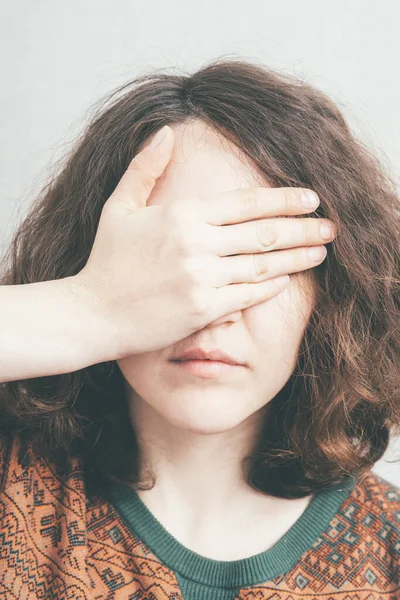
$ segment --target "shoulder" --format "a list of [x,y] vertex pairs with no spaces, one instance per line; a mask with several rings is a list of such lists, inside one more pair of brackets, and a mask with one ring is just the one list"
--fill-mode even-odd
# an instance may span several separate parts
[[371,471],[356,483],[334,516],[323,536],[319,541],[323,545],[334,542],[341,555],[350,557],[354,567],[360,568],[370,560],[383,569],[397,570],[400,558],[400,488]]
[[371,510],[373,513],[377,512],[381,515],[385,515],[387,519],[392,520],[399,528],[400,524],[399,518],[400,504],[400,488],[393,483],[388,481],[380,476],[376,472],[371,471],[356,485],[351,495],[351,499],[359,505],[367,510]]
[[84,491],[82,463],[78,457],[67,457],[62,461],[50,458],[37,452],[32,441],[17,434],[11,436],[0,435],[0,493],[11,496],[30,493],[34,487],[43,486],[44,481],[48,489],[52,488],[56,495],[64,493],[63,488],[67,487],[71,488],[78,494]]
[[[400,538],[400,487],[399,487],[383,478],[376,473],[372,471],[358,483],[353,490],[346,504],[348,512],[358,512],[354,516],[364,529],[365,533],[378,536],[383,543],[389,535],[396,539]],[[377,524],[384,528],[377,530]],[[400,556],[400,547],[397,548]]]

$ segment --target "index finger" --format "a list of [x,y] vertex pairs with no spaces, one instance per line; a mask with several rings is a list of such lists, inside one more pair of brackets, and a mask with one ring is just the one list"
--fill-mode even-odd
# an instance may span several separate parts
[[225,225],[243,222],[254,219],[287,215],[291,216],[311,212],[317,208],[320,202],[317,194],[313,191],[306,188],[283,187],[279,188],[252,187],[224,191],[199,197],[205,202],[199,202],[197,207],[201,217],[207,223],[213,225]]

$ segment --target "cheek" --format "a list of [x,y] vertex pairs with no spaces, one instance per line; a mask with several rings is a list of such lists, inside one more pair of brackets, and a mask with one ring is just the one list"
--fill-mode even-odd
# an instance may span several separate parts
[[118,365],[126,381],[132,389],[138,389],[142,387],[143,383],[154,377],[154,364],[155,366],[154,358],[149,357],[146,353],[141,355],[136,355],[128,356],[118,361]]
[[245,310],[245,317],[254,350],[260,362],[260,369],[262,364],[267,365],[269,373],[273,372],[274,367],[277,371],[290,369],[292,373],[296,363],[299,348],[311,311],[310,301],[302,301],[300,296],[295,296],[285,289],[280,295]]

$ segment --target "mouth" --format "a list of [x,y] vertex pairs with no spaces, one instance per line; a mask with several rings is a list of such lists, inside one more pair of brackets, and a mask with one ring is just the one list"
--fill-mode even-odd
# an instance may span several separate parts
[[170,361],[173,364],[180,370],[202,378],[213,378],[223,376],[225,375],[230,376],[240,371],[244,371],[245,367],[244,365],[228,363],[220,360],[202,359],[178,359]]

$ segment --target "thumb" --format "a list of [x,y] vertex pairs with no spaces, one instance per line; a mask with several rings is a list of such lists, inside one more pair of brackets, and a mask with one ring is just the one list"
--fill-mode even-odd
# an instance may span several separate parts
[[172,130],[167,124],[155,134],[152,139],[132,160],[107,202],[115,203],[126,209],[142,208],[146,206],[146,202],[157,180],[161,175],[165,169],[171,157],[174,141],[174,135]]

